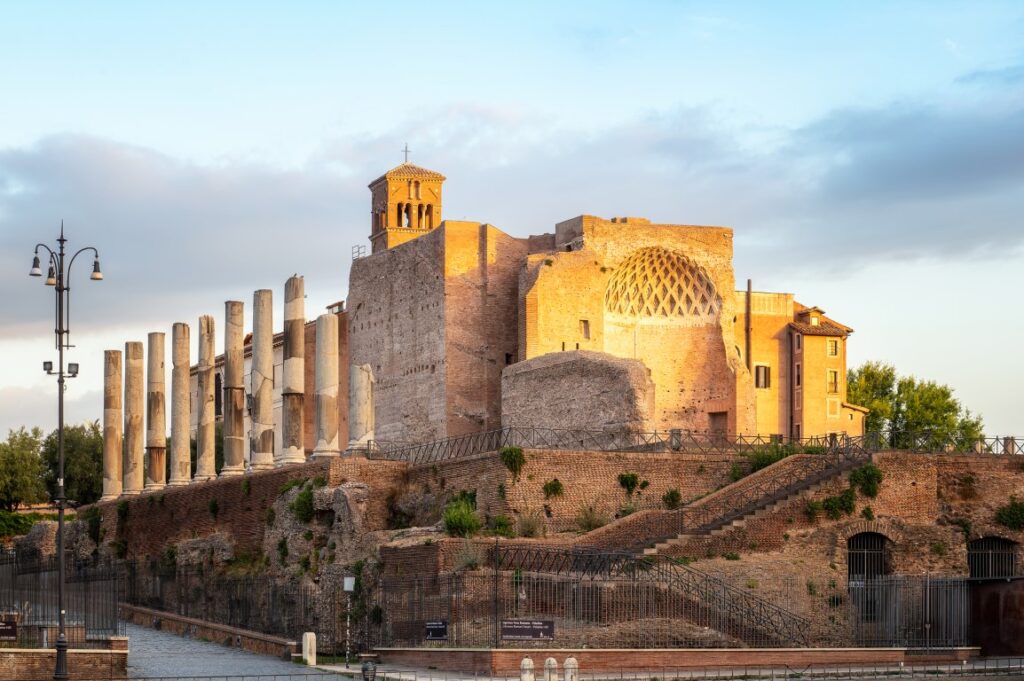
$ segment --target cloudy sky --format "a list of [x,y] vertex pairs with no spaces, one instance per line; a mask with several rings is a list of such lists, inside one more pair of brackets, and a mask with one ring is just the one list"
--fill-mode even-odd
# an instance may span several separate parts
[[736,230],[736,281],[751,277],[756,289],[790,291],[857,330],[850,342],[851,366],[870,359],[893,362],[901,372],[949,383],[994,434],[1024,433],[1016,388],[1024,382],[1024,305],[1024,5],[1018,2],[788,3],[739,2],[501,3],[3,3],[0,10],[0,432],[22,424],[55,427],[55,386],[39,369],[52,355],[52,291],[26,276],[35,242],[54,240],[63,218],[71,246],[99,246],[107,280],[88,282],[88,258],[73,272],[72,360],[83,366],[67,393],[70,421],[101,418],[102,351],[209,312],[222,320],[224,299],[250,300],[254,288],[281,289],[289,274],[305,274],[309,316],[345,295],[352,246],[369,242],[369,181],[402,160],[399,150],[408,141],[412,161],[446,173],[445,216],[490,222],[517,236],[550,231],[555,222],[580,214],[647,216],[656,221],[730,226]]

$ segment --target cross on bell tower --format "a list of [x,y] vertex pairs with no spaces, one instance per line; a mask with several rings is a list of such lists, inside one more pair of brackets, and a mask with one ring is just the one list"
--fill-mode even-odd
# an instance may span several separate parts
[[442,184],[446,178],[440,173],[407,162],[410,151],[407,142],[402,150],[405,162],[389,171],[368,185],[371,192],[371,241],[373,254],[416,238],[440,225]]

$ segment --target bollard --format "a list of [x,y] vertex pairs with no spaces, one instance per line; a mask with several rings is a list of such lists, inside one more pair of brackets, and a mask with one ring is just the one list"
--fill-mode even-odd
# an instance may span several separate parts
[[313,632],[305,632],[302,637],[302,658],[308,666],[316,666],[317,662],[317,653],[316,634]]
[[564,661],[564,681],[578,681],[579,667],[578,662],[575,658],[570,656]]
[[521,662],[520,667],[520,681],[534,681],[534,663],[530,657],[524,657]]
[[554,657],[548,657],[544,663],[544,681],[558,681],[558,664]]

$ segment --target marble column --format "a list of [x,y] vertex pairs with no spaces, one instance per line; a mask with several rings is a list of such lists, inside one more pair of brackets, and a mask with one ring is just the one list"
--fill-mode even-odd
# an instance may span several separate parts
[[166,406],[165,383],[165,334],[161,332],[151,332],[148,336],[146,411],[146,447],[147,459],[145,491],[156,491],[165,487],[166,473]]
[[364,447],[368,442],[374,438],[375,418],[374,403],[374,385],[375,381],[370,364],[352,365],[350,369],[349,392],[349,424],[350,438],[349,449],[359,449]]
[[262,289],[254,292],[252,355],[250,374],[251,391],[253,398],[253,405],[251,414],[250,457],[249,471],[272,469],[274,464],[273,367],[274,362],[272,308],[272,290]]
[[340,452],[338,428],[338,336],[339,332],[338,319],[335,314],[329,313],[318,316],[316,324],[315,395],[315,445],[313,453],[314,458],[339,456]]
[[294,276],[287,280],[285,288],[282,390],[282,450],[275,460],[276,465],[305,462],[304,435],[304,349],[305,341],[304,324],[304,282],[302,277]]
[[244,456],[245,452],[244,413],[245,406],[244,371],[244,304],[240,301],[225,301],[225,337],[223,395],[223,416],[224,464],[220,473],[221,477],[244,474],[245,466]]
[[121,495],[123,470],[122,455],[123,440],[122,385],[122,352],[118,350],[106,350],[104,354],[104,395],[103,456],[103,488],[101,501],[114,499]]
[[145,399],[143,356],[143,344],[139,342],[126,342],[125,347],[124,424],[123,495],[132,495],[140,493],[143,487],[144,469],[144,421]]
[[172,442],[170,456],[170,476],[168,486],[188,485],[191,476],[190,447],[190,330],[188,323],[178,322],[172,326],[171,429]]
[[197,379],[198,389],[197,462],[193,482],[201,482],[215,478],[215,422],[216,418],[214,388],[215,334],[214,318],[209,315],[202,315],[199,320]]

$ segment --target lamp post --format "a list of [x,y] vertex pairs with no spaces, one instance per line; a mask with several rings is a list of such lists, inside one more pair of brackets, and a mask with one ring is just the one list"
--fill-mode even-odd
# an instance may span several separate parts
[[64,591],[65,573],[64,546],[64,511],[66,503],[64,479],[64,402],[65,380],[77,376],[79,368],[78,363],[69,363],[65,372],[64,349],[73,347],[69,342],[70,287],[68,278],[75,260],[82,252],[91,251],[94,255],[93,270],[89,278],[95,282],[103,279],[97,250],[93,247],[85,247],[74,253],[66,264],[65,239],[62,221],[57,252],[42,243],[36,245],[29,276],[42,277],[39,253],[42,248],[48,255],[49,263],[45,285],[54,287],[56,293],[55,316],[55,341],[58,352],[58,366],[55,372],[52,362],[44,362],[44,369],[48,375],[57,375],[58,391],[58,473],[55,503],[58,513],[57,552],[59,577],[58,588],[58,603],[59,627],[56,645],[56,661],[54,679],[68,679],[67,654],[68,645],[65,629]]

